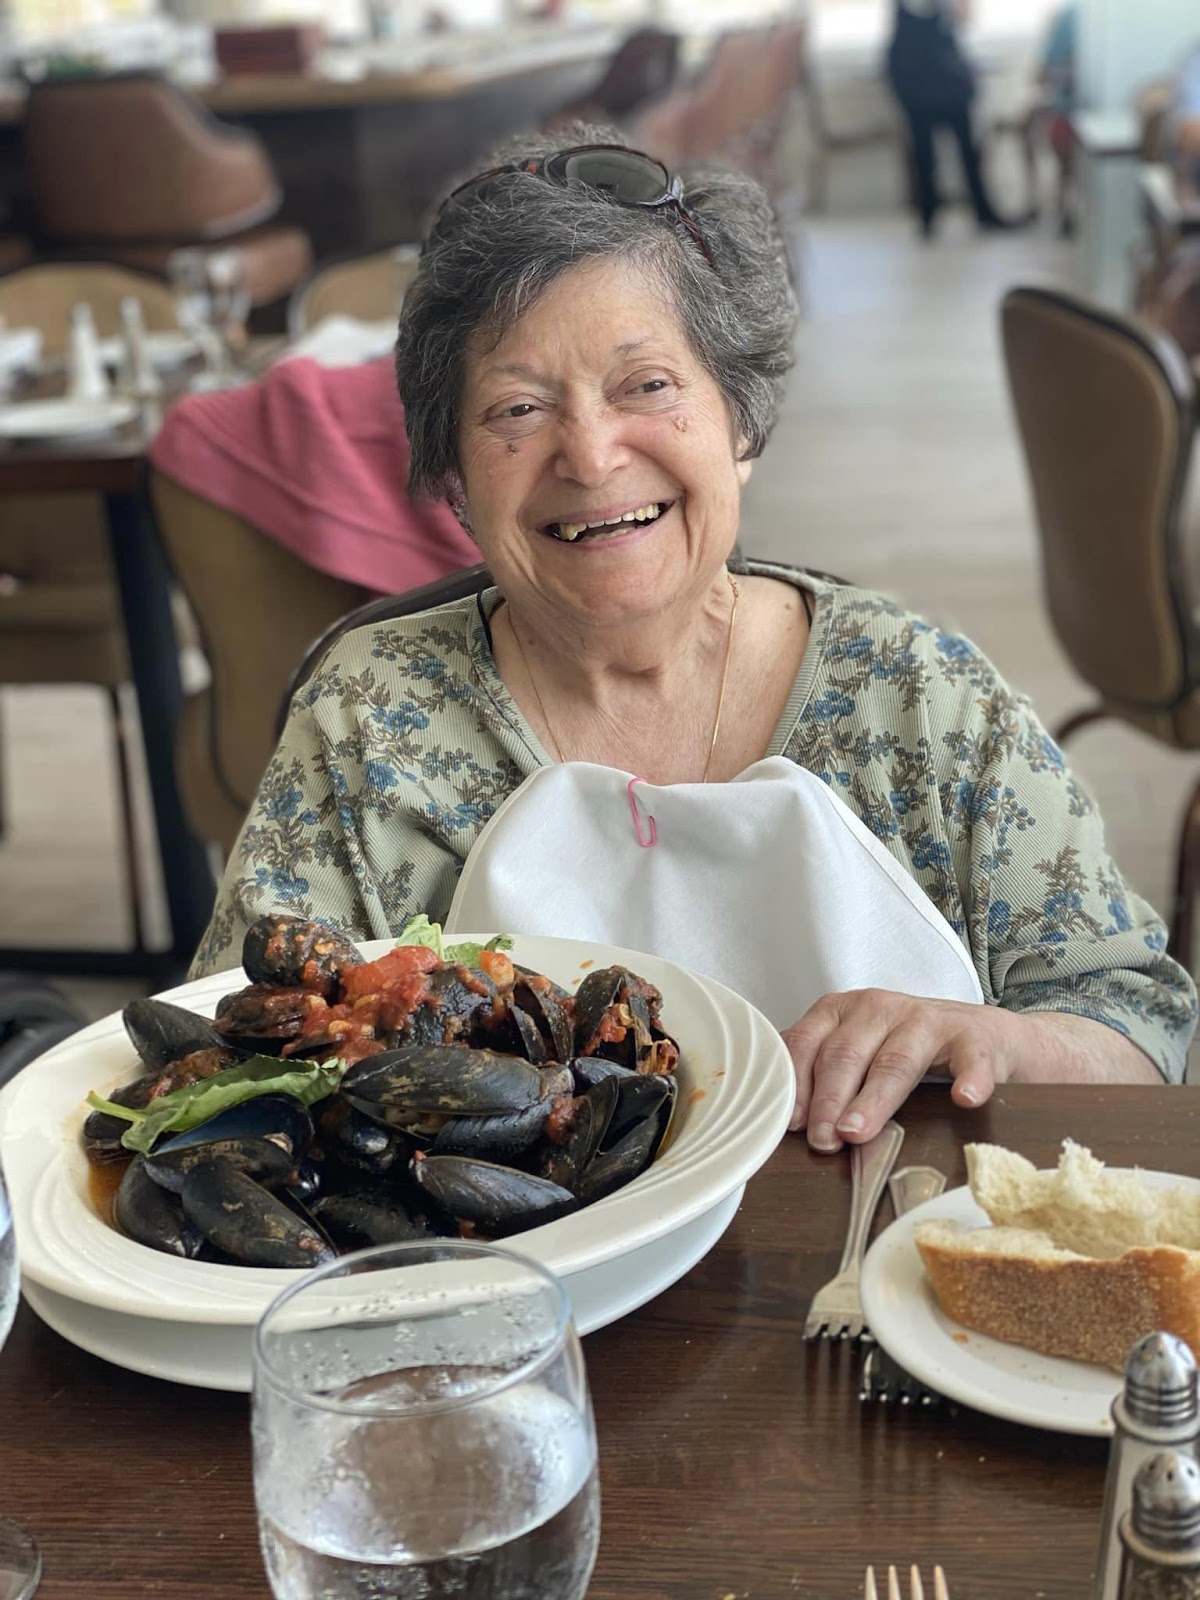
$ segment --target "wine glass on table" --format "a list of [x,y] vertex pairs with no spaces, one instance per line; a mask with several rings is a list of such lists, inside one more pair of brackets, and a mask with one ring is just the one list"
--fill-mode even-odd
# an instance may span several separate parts
[[[36,1590],[41,1574],[41,1556],[35,1541],[22,1525],[11,1518],[0,1516],[0,1600],[26,1600]],[[11,1211],[2,1173],[0,1169],[0,1350],[5,1343],[16,1314],[19,1292],[19,1271]]]
[[469,1241],[433,1240],[364,1250],[316,1270],[272,1303],[255,1333],[252,1408],[255,1494],[265,1565],[276,1600],[423,1600],[452,1595],[462,1600],[583,1600],[600,1537],[594,1425],[582,1354],[563,1287],[546,1269],[516,1253]]

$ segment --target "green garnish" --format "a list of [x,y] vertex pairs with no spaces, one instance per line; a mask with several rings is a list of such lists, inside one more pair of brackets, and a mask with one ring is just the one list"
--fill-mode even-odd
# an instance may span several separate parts
[[423,914],[409,918],[397,940],[397,945],[422,945],[433,949],[442,961],[477,967],[481,953],[486,950],[506,951],[512,948],[514,942],[510,937],[498,935],[485,943],[464,942],[445,945],[441,926]]
[[130,1124],[121,1137],[122,1147],[146,1155],[163,1134],[186,1132],[206,1122],[223,1111],[267,1093],[286,1094],[310,1106],[335,1092],[348,1065],[335,1059],[324,1062],[280,1059],[259,1055],[201,1080],[160,1096],[141,1109],[126,1107],[89,1092],[86,1100],[93,1109],[127,1120]]

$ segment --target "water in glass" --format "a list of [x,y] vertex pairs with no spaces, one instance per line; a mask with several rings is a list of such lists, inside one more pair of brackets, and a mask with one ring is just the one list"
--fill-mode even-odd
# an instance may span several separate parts
[[[475,1297],[459,1281],[451,1307],[421,1314],[396,1284],[395,1260],[407,1250],[427,1273],[431,1250],[423,1246],[360,1253],[388,1261],[396,1300],[391,1324],[378,1297],[361,1322],[328,1298],[329,1277],[341,1264],[310,1275],[326,1293],[329,1327],[315,1326],[310,1315],[256,1345],[254,1420],[255,1486],[266,1567],[277,1600],[579,1600],[586,1588],[599,1537],[599,1499],[594,1431],[578,1340],[560,1308],[561,1287],[530,1262],[476,1245],[437,1246],[452,1271],[481,1258],[518,1261],[520,1281],[500,1286],[519,1295],[519,1316],[499,1318],[495,1282]],[[347,1296],[362,1295],[362,1282],[352,1276],[344,1285]],[[311,1385],[305,1398],[292,1387],[298,1378]],[[421,1361],[429,1353],[460,1358]],[[263,1369],[272,1361],[276,1383]]]

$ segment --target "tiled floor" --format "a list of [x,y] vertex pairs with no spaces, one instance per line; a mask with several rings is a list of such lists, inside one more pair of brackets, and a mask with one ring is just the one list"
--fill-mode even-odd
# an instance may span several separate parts
[[[742,541],[748,549],[833,571],[890,592],[974,637],[1052,723],[1087,697],[1057,649],[1040,601],[1036,541],[1016,439],[1007,408],[997,337],[997,302],[1007,286],[1020,281],[1073,278],[1073,250],[1045,230],[980,240],[954,217],[935,246],[920,246],[903,218],[861,214],[811,222],[805,247],[808,309],[789,398],[779,429],[748,490]],[[121,881],[115,854],[115,797],[98,694],[42,691],[7,695],[8,830],[0,844],[0,942],[117,943],[124,935]],[[1161,908],[1165,906],[1178,810],[1195,774],[1195,765],[1114,724],[1087,731],[1072,748],[1071,758],[1102,804],[1117,857],[1135,886]],[[79,990],[82,1005],[98,1015],[124,999],[129,985],[99,985]]]

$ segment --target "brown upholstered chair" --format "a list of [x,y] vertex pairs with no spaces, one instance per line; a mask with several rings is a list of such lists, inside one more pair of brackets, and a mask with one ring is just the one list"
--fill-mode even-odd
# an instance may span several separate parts
[[281,194],[262,146],[252,134],[219,123],[197,102],[156,73],[136,73],[103,78],[49,81],[31,86],[24,126],[24,154],[30,201],[39,235],[51,249],[86,247],[92,254],[163,275],[172,249],[184,244],[237,249],[252,305],[264,305],[287,295],[310,268],[311,253],[307,238],[299,229],[269,223],[280,206]]
[[186,699],[176,745],[177,778],[188,822],[197,835],[229,853],[274,746],[276,710],[294,664],[316,633],[365,599],[368,591],[315,570],[239,517],[195,495],[159,472],[151,474],[151,489],[159,530],[175,575],[195,615],[212,676],[209,685]]
[[[129,679],[125,636],[102,502],[96,494],[10,496],[0,500],[0,686],[85,685],[101,688],[106,697],[120,792],[127,893],[135,949],[144,948],[135,818],[127,744],[129,733],[120,692]],[[118,332],[118,304],[129,295],[140,301],[148,328],[163,329],[176,325],[172,299],[164,284],[110,265],[81,263],[30,267],[0,278],[0,315],[10,327],[37,326],[43,334],[43,352],[54,357],[65,351],[71,306],[82,300],[91,304],[101,336]]]
[[596,122],[621,121],[649,102],[666,94],[674,84],[678,69],[680,42],[677,34],[646,26],[628,35],[617,48],[600,81],[580,98],[565,105],[548,120],[551,126],[578,119]]
[[288,311],[288,332],[294,340],[334,313],[352,316],[365,321],[380,321],[397,318],[405,293],[417,270],[419,246],[403,245],[392,249],[320,265],[292,296]]
[[[1186,573],[1187,546],[1200,530],[1185,527],[1181,508],[1196,423],[1196,387],[1192,372],[1175,343],[1144,325],[1057,291],[1019,287],[1005,296],[1002,329],[1009,384],[1024,449],[1040,534],[1044,588],[1054,628],[1076,671],[1097,692],[1097,703],[1071,717],[1055,732],[1059,742],[1098,718],[1115,717],[1179,750],[1200,750],[1200,620]],[[1190,964],[1196,891],[1200,884],[1200,782],[1190,798],[1179,837],[1169,949],[1184,965]]]

